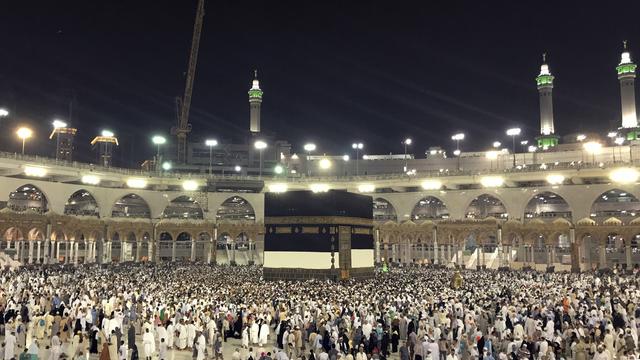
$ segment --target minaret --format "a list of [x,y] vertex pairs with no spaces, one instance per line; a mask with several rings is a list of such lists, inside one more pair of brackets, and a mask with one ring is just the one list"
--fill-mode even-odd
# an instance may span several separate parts
[[249,96],[250,112],[250,131],[252,134],[256,134],[260,132],[260,115],[262,99],[263,92],[259,86],[259,81],[257,77],[257,70],[254,70],[254,78],[251,89],[248,92]]
[[539,92],[540,114],[540,136],[536,138],[538,143],[538,147],[545,149],[558,145],[558,136],[554,135],[554,127],[553,104],[552,94],[554,77],[549,70],[549,67],[546,61],[546,52],[543,56],[543,62],[540,68],[540,72],[536,79],[537,88]]
[[[621,97],[622,129],[634,129],[638,127],[638,121],[636,113],[635,94],[634,86],[635,80],[635,71],[637,65],[632,62],[630,54],[627,48],[627,40],[622,43],[624,48],[621,57],[620,63],[616,68],[620,85]],[[636,140],[636,131],[632,131],[626,136],[631,140]]]

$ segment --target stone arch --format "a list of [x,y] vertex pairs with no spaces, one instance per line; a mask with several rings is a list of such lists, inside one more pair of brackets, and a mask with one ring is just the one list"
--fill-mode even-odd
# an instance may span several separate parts
[[236,237],[234,241],[234,245],[236,249],[240,250],[244,250],[248,248],[250,240],[251,240],[249,236],[246,232],[242,231]]
[[228,198],[221,204],[216,213],[216,219],[219,221],[227,220],[228,221],[246,221],[255,222],[255,217],[256,217],[254,208],[249,201],[242,197],[235,195]]
[[617,188],[615,188],[602,193],[592,202],[590,214],[591,218],[597,221],[602,221],[611,217],[614,217],[622,220],[626,222],[630,221],[638,215],[640,214],[640,201],[631,192]]
[[397,222],[398,219],[396,210],[394,206],[387,200],[381,197],[373,198],[373,217],[374,221],[382,221],[380,222],[392,221]]
[[7,203],[7,207],[12,210],[18,212],[23,212],[28,210],[40,213],[45,213],[48,209],[48,200],[43,191],[34,185],[30,184],[26,184],[19,187],[14,191],[9,194],[9,198]]
[[508,211],[502,200],[493,195],[484,193],[472,199],[466,208],[465,213],[465,218],[478,219],[483,219],[489,217],[493,217],[499,219],[503,219],[508,218]]
[[572,211],[570,206],[566,200],[561,196],[553,192],[545,191],[536,194],[529,200],[525,208],[524,219],[540,218],[553,219],[561,218],[566,219],[572,219]]
[[99,207],[97,202],[93,195],[89,191],[82,189],[75,192],[70,196],[65,205],[64,210],[64,215],[75,215],[90,216],[99,217]]
[[177,197],[170,202],[165,208],[162,215],[163,218],[197,219],[204,219],[202,208],[198,202],[190,196],[183,195]]
[[136,194],[131,193],[122,197],[115,202],[112,208],[112,217],[146,218],[151,218],[151,211],[149,206],[146,200],[140,196]]
[[191,257],[191,245],[193,238],[190,232],[183,231],[185,232],[181,232],[176,236],[175,243],[176,252],[175,257],[177,261],[189,261]]
[[415,221],[422,220],[432,220],[447,219],[450,215],[448,210],[446,206],[442,200],[434,196],[426,196],[421,199],[415,204],[411,214],[411,219]]
[[4,233],[4,240],[7,241],[13,241],[24,240],[25,238],[23,233],[21,229],[17,227],[9,227]]
[[53,230],[51,234],[51,240],[56,241],[64,241],[68,238],[67,237],[64,231],[60,230]]
[[44,240],[44,234],[42,230],[37,228],[33,228],[28,232],[28,236],[27,240],[33,241],[40,240],[40,241]]

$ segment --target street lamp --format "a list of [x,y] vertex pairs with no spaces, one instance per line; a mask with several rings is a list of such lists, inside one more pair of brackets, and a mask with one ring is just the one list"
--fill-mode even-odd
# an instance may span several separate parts
[[580,134],[576,136],[576,140],[580,142],[584,141],[586,139],[586,135],[582,134]]
[[352,146],[352,148],[356,150],[356,176],[359,176],[359,151],[363,149],[363,143],[353,143]]
[[526,158],[527,146],[529,143],[529,141],[527,140],[521,140],[520,143],[522,147],[523,157],[523,167],[527,166],[526,165]]
[[166,143],[166,138],[162,136],[158,135],[156,135],[152,137],[152,142],[157,146],[157,150],[155,162],[156,172],[160,173],[160,165],[161,160],[160,153],[160,146]]
[[63,121],[58,119],[54,119],[52,123],[54,129],[50,136],[50,140],[55,133],[56,137],[56,160],[59,158],[61,150],[60,149],[60,138],[59,129],[63,129],[68,127],[67,123]]
[[212,151],[213,147],[217,146],[218,144],[217,140],[213,139],[208,139],[206,140],[205,141],[205,145],[209,147],[209,175],[211,178],[212,174]]
[[457,162],[458,166],[458,170],[461,170],[460,156],[461,152],[460,147],[460,141],[464,140],[466,134],[462,133],[456,133],[458,134],[454,134],[451,138],[452,140],[456,141],[456,148],[453,153],[454,155],[458,157]]
[[595,155],[601,151],[602,145],[601,143],[595,141],[591,141],[583,144],[583,146],[586,151],[592,155],[592,162],[595,163]]
[[257,140],[256,142],[255,140],[254,146],[259,152],[259,175],[261,178],[262,174],[262,156],[263,150],[267,148],[267,143],[261,140]]
[[310,153],[316,150],[316,145],[313,143],[306,143],[303,148],[307,154],[305,166],[306,165],[307,168],[307,176],[310,176],[310,164],[309,166],[310,160]]
[[513,161],[513,167],[516,167],[516,154],[515,141],[515,137],[520,135],[522,129],[518,128],[511,128],[506,131],[507,135],[512,137],[512,141]]
[[404,149],[404,164],[403,173],[406,173],[407,171],[408,164],[407,155],[407,147],[412,144],[412,140],[411,138],[407,138],[403,141]]
[[[611,140],[612,141],[615,143],[617,136],[618,138],[618,133],[614,131],[612,131],[607,134],[607,135]],[[616,147],[612,147],[612,159],[615,164],[616,159],[615,158],[615,151]]]
[[4,108],[0,108],[0,117],[7,117],[9,115],[9,111]]
[[[616,137],[614,141],[614,142],[618,147],[619,149],[620,159],[622,162],[622,151],[621,147],[624,143],[625,142],[625,138],[623,137]],[[631,163],[631,146],[629,146],[630,151],[629,152],[629,160]]]
[[500,144],[502,143],[498,141],[494,141],[492,145],[494,149],[495,148],[500,148],[502,144]]
[[26,127],[20,127],[16,132],[17,136],[22,140],[22,155],[26,154],[25,153],[25,143],[28,138],[32,137],[33,133],[31,129]]

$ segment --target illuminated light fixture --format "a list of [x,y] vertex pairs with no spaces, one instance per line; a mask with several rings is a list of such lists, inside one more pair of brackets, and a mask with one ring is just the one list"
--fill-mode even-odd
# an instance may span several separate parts
[[24,169],[24,173],[26,176],[35,177],[42,177],[46,176],[47,172],[45,168],[33,166],[25,166]]
[[565,178],[563,175],[559,174],[551,174],[546,177],[547,182],[552,185],[559,185],[563,183],[565,179]]
[[182,188],[186,191],[195,191],[197,190],[199,186],[197,182],[193,180],[185,180],[182,184]]
[[499,148],[501,146],[501,142],[497,141],[494,141],[492,145],[495,148]]
[[168,171],[172,169],[172,164],[169,162],[163,162],[162,165],[162,169],[166,171]]
[[353,143],[352,146],[353,150],[354,149],[360,150],[363,149],[363,143]]
[[67,123],[61,120],[57,119],[53,120],[52,124],[54,128],[54,129],[65,128],[68,126]]
[[346,155],[346,154],[342,156],[342,160],[346,162],[350,160],[350,159],[349,155]]
[[319,163],[319,167],[324,170],[330,169],[332,164],[330,160],[326,158],[322,158]]
[[306,152],[312,152],[316,150],[316,145],[313,143],[308,143],[303,146],[305,147],[303,147]]
[[375,185],[371,184],[362,184],[358,186],[358,191],[362,193],[370,193],[375,191]]
[[584,149],[591,154],[598,154],[600,151],[602,147],[602,144],[598,142],[594,141],[590,141],[583,144]]
[[292,160],[297,160],[299,159],[298,155],[294,153],[291,157]]
[[442,188],[442,182],[438,180],[424,180],[421,185],[424,190],[438,190]]
[[618,136],[618,133],[614,131],[610,132],[606,135],[610,138],[614,138]]
[[410,138],[406,138],[408,139],[405,139],[403,143],[406,145],[411,145],[412,143],[412,139]]
[[280,165],[276,165],[274,168],[274,172],[277,174],[282,174],[284,172],[284,168]]
[[263,149],[267,148],[267,144],[266,142],[261,140],[256,140],[254,144],[254,147],[259,150],[263,150]]
[[532,153],[537,151],[539,149],[535,146],[532,145],[528,147],[528,152]]
[[462,152],[458,149],[457,149],[453,151],[453,153],[455,156],[459,156],[461,153]]
[[580,142],[585,140],[586,139],[586,135],[582,134],[580,134],[576,136],[576,140]]
[[487,151],[486,154],[486,158],[492,160],[494,160],[498,158],[498,153],[499,152],[491,150],[493,151]]
[[481,178],[481,185],[484,187],[490,188],[501,187],[504,183],[504,178],[503,178],[499,176],[486,176]]
[[95,175],[84,175],[83,177],[82,175],[81,181],[83,184],[94,185],[98,185],[100,182],[101,181],[99,177]]
[[625,140],[623,137],[616,137],[614,141],[615,143],[615,144],[619,145],[619,146],[623,144]]
[[234,167],[234,169],[236,172],[240,172],[242,170],[241,166],[237,165]]
[[209,139],[205,140],[205,145],[210,147],[214,147],[218,145],[218,141],[214,139]]
[[287,184],[285,183],[275,183],[268,185],[269,191],[269,192],[278,193],[282,193],[287,192],[288,188]]
[[9,115],[9,111],[4,108],[0,108],[0,117],[7,117]]
[[154,136],[153,135],[152,140],[153,144],[157,145],[161,145],[166,143],[166,138],[162,136],[158,135]]
[[624,184],[628,184],[637,182],[638,178],[640,177],[640,173],[636,169],[630,168],[619,168],[614,170],[610,172],[609,178],[613,181],[617,183]]
[[465,134],[463,133],[457,133],[459,134],[454,134],[451,138],[452,140],[459,141],[464,140],[465,136]]
[[147,181],[143,179],[139,178],[131,178],[126,181],[127,186],[131,188],[145,188],[147,185]]
[[329,190],[329,185],[327,184],[310,184],[310,186],[309,187],[312,192],[317,193],[324,192],[328,192]]
[[519,128],[511,128],[507,130],[506,131],[506,135],[511,136],[517,136],[521,134],[521,129]]
[[106,137],[114,137],[114,133],[112,131],[108,130],[102,130],[101,132],[101,136]]

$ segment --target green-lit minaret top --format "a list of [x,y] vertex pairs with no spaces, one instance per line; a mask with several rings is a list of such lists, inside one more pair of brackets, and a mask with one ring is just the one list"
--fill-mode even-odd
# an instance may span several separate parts
[[621,56],[621,60],[619,64],[616,68],[618,75],[635,74],[635,72],[637,65],[632,62],[630,54],[627,48],[627,42],[626,39],[623,43],[624,50]]
[[536,78],[536,82],[538,87],[550,85],[550,86],[554,86],[553,85],[554,76],[550,73],[548,65],[546,62],[546,54],[547,53],[543,54],[543,64],[541,65],[541,69],[540,73]]
[[257,76],[257,70],[254,70],[254,78],[251,89],[248,92],[250,100],[251,99],[260,99],[262,98],[263,92],[260,88],[259,86],[259,82]]

